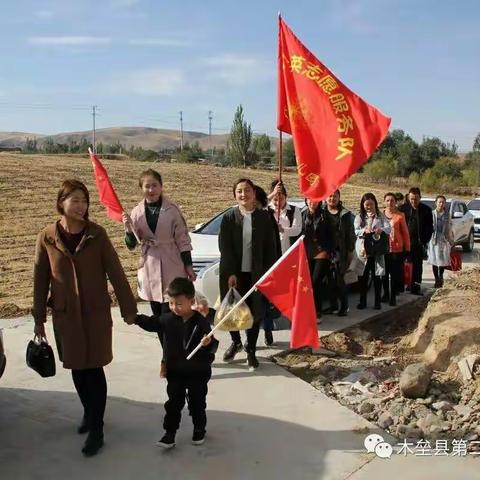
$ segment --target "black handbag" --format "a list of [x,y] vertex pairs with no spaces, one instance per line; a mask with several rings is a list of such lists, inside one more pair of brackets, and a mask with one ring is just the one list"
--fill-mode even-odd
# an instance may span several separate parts
[[380,234],[372,233],[365,234],[364,239],[364,245],[365,251],[368,257],[384,255],[389,253],[389,235],[382,231]]
[[42,338],[35,336],[34,339],[29,341],[26,351],[26,365],[34,370],[42,377],[50,377],[55,375],[56,371],[55,359],[53,350],[45,338]]

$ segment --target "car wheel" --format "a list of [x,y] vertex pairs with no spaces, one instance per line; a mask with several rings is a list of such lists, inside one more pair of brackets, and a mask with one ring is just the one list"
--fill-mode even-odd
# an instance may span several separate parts
[[472,229],[469,234],[468,240],[466,243],[462,244],[463,250],[465,252],[472,252],[474,248],[475,242],[474,236],[474,232]]

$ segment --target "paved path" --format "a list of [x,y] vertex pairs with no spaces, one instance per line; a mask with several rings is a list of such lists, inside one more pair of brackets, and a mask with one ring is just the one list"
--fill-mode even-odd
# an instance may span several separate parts
[[[24,351],[31,334],[31,324],[20,320],[17,327],[4,331],[8,358],[7,370],[0,382],[0,473],[2,479],[133,479],[246,479],[332,479],[336,480],[421,479],[480,478],[478,460],[473,457],[425,457],[393,455],[391,459],[381,459],[364,451],[363,442],[367,432],[381,432],[373,425],[304,382],[267,360],[270,350],[260,350],[261,367],[256,373],[248,373],[243,355],[233,364],[223,364],[220,351],[216,362],[208,399],[208,440],[201,448],[190,445],[191,419],[185,414],[177,439],[177,448],[165,453],[153,445],[161,435],[162,404],[165,399],[165,381],[158,378],[160,348],[156,336],[123,324],[114,308],[114,362],[106,369],[109,387],[105,432],[106,444],[103,452],[95,458],[84,459],[80,452],[83,439],[75,431],[81,412],[69,373],[61,368],[54,378],[42,379],[24,365]],[[347,320],[327,316],[320,329],[324,333],[360,321],[374,310],[358,312],[353,310]],[[276,332],[277,340],[288,342],[288,332]],[[228,344],[227,334],[220,334],[222,351]],[[385,441],[395,441],[384,435]]]

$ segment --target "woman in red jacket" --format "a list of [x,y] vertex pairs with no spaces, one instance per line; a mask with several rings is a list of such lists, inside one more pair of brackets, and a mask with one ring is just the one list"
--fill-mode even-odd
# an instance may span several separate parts
[[396,297],[401,283],[403,263],[406,255],[410,250],[410,237],[404,214],[398,208],[396,204],[396,197],[394,193],[387,193],[384,197],[384,203],[385,205],[384,214],[391,224],[390,243],[390,252],[385,256],[386,272],[383,281],[384,294],[382,298],[382,302],[388,302],[392,306],[396,306]]

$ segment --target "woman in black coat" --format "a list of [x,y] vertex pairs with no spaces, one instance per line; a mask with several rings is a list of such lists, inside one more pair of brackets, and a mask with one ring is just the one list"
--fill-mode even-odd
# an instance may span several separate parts
[[[251,180],[243,178],[238,180],[233,187],[233,193],[238,205],[227,211],[223,217],[219,234],[220,266],[220,293],[223,300],[230,287],[236,288],[241,295],[245,294],[273,264],[277,260],[276,233],[268,211],[256,208],[255,187]],[[260,324],[265,314],[265,307],[264,300],[259,292],[254,292],[247,301],[254,318],[254,323],[251,329],[247,330],[247,362],[250,370],[258,368],[259,364],[256,358],[256,346]],[[231,361],[243,348],[239,331],[231,332],[232,343],[223,356],[225,361]]]

